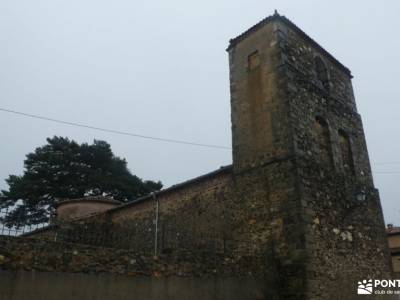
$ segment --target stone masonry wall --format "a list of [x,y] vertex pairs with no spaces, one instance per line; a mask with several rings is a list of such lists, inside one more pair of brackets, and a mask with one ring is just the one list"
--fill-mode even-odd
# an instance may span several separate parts
[[[192,272],[204,262],[209,271],[207,260],[222,262],[226,257],[241,267],[241,259],[248,257],[256,260],[265,277],[265,284],[269,292],[267,299],[311,299],[315,300],[356,299],[357,280],[369,278],[391,278],[389,257],[378,191],[374,188],[361,119],[357,111],[348,70],[285,18],[274,14],[231,42],[229,49],[232,116],[233,166],[182,184],[136,202],[113,209],[86,222],[57,229],[57,239],[70,238],[70,242],[86,243],[133,250],[147,255],[154,254],[176,259],[176,263],[195,262]],[[81,238],[76,234],[78,227],[87,230]],[[321,61],[316,70],[316,56]],[[247,270],[253,273],[252,263]],[[146,261],[151,267],[154,262]],[[156,218],[158,202],[158,223]]]
[[291,157],[274,161],[247,171],[235,174],[235,206],[232,211],[237,213],[236,217],[235,230],[236,234],[240,234],[242,239],[246,238],[253,244],[255,249],[259,249],[264,254],[268,277],[268,286],[274,296],[270,299],[303,299],[305,288],[305,260],[304,229],[302,225],[296,184],[295,165]]
[[201,255],[197,252],[192,252],[185,249],[167,254],[162,254],[156,257],[147,253],[114,248],[96,247],[74,243],[58,242],[29,238],[12,237],[0,236],[0,270],[25,271],[58,272],[81,273],[104,273],[134,276],[150,276],[154,277],[171,276],[206,276],[245,276],[262,276],[264,272],[262,261],[262,257],[250,256]]
[[[235,200],[232,210],[234,214],[240,212],[239,216],[235,218],[235,232],[254,243],[254,247],[264,249],[266,264],[269,268],[269,278],[275,299],[304,299],[306,287],[305,272],[305,255],[304,230],[301,214],[301,208],[296,179],[296,168],[289,115],[289,100],[285,97],[286,80],[284,71],[281,67],[280,45],[277,27],[273,17],[269,17],[248,31],[231,42],[229,52],[231,91],[233,161]],[[250,65],[250,60],[255,54],[258,53],[258,66]]]
[[[304,230],[301,225],[301,219],[295,179],[293,159],[289,157],[281,160],[275,160],[260,166],[237,173],[233,176],[229,173],[213,177],[191,187],[187,186],[159,196],[159,233],[157,255],[173,255],[179,258],[179,253],[188,252],[195,258],[206,256],[211,262],[221,256],[236,257],[261,257],[260,263],[266,276],[264,282],[269,291],[271,299],[280,299],[288,295],[300,298],[303,293],[305,273]],[[68,224],[61,224],[56,230],[56,235],[52,234],[52,240],[61,241],[130,250],[150,255],[154,255],[155,223],[154,225],[156,203],[153,198],[142,202],[111,211],[107,214],[93,217],[89,220]],[[170,227],[163,229],[166,222]]]
[[12,300],[30,299],[35,300],[70,299],[125,299],[133,297],[139,299],[229,299],[252,300],[269,298],[269,293],[264,284],[263,258],[254,256],[201,255],[197,252],[191,252],[186,250],[155,257],[138,252],[114,248],[96,247],[74,243],[58,242],[28,238],[0,236],[0,298]]
[[[277,159],[286,157],[292,154],[291,143],[291,135],[288,124],[288,106],[283,99],[282,75],[279,71],[280,60],[279,49],[273,23],[269,23],[255,31],[245,39],[229,49],[231,108],[233,160],[233,168],[235,173],[267,163]],[[252,55],[258,55],[258,65],[250,67],[249,60]]]
[[107,215],[112,224],[121,228],[127,228],[132,234],[132,243],[139,245],[140,249],[154,250],[155,238],[157,203],[158,201],[158,220],[157,251],[173,251],[180,248],[208,249],[212,251],[223,250],[232,238],[230,224],[227,214],[229,202],[232,198],[232,178],[230,169],[220,173],[184,186],[157,194],[155,198],[109,211]]
[[[107,247],[127,249],[154,254],[169,253],[183,249],[194,250],[202,252],[207,251],[211,256],[215,253],[233,253],[254,247],[246,240],[241,241],[231,233],[233,220],[230,211],[233,196],[231,167],[226,167],[213,173],[157,193],[154,198],[150,196],[94,216],[72,222],[60,222],[47,230],[41,230],[27,235],[38,238]],[[157,202],[158,204],[158,221],[157,218]]]
[[[278,271],[275,280],[280,283],[280,297],[286,299],[356,299],[357,281],[364,278],[391,278],[383,221],[378,192],[374,187],[361,119],[357,112],[352,88],[350,71],[287,19],[276,14],[263,20],[232,41],[229,45],[232,117],[234,186],[236,195],[246,192],[242,202],[243,210],[251,214],[255,198],[262,216],[254,222],[259,227],[255,236],[264,237],[273,232],[265,241],[267,262],[271,256],[268,250],[272,251],[273,265]],[[247,226],[239,222],[241,228],[248,232]],[[262,245],[262,237],[256,244]],[[265,185],[258,185],[259,180]]]
[[[349,72],[299,33],[283,23],[280,24],[280,42],[282,54],[282,61],[285,67],[287,79],[287,97],[290,101],[290,117],[292,125],[303,218],[306,228],[306,246],[309,259],[307,266],[308,288],[308,297],[314,299],[344,299],[337,293],[338,285],[347,299],[356,298],[355,291],[357,281],[364,278],[390,278],[390,267],[382,213],[378,193],[373,184],[366,144],[361,119],[356,109]],[[315,129],[316,117],[322,118],[327,125],[330,153],[333,164],[329,163],[320,156],[321,151],[318,147],[318,134]],[[354,172],[349,172],[345,165],[346,158],[341,153],[339,130],[344,131],[349,137],[351,153],[354,163]],[[326,65],[329,82],[329,89],[324,88],[318,80],[315,68],[315,59],[318,55]],[[365,194],[365,199],[357,199],[359,194]]]

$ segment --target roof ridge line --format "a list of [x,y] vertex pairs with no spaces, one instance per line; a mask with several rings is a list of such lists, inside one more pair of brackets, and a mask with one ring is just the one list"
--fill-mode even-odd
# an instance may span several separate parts
[[246,38],[252,33],[256,31],[266,24],[271,22],[275,20],[280,20],[284,23],[289,26],[311,43],[344,71],[348,76],[353,77],[350,70],[331,54],[318,43],[307,34],[299,27],[295,24],[289,19],[283,15],[278,14],[280,13],[275,12],[274,14],[267,17],[263,19],[236,37],[229,40],[229,45],[226,50],[228,51],[234,47],[240,42]]

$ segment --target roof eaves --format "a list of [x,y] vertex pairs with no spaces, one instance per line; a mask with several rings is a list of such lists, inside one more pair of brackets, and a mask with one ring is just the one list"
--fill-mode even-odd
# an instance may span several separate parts
[[345,66],[326,50],[308,35],[301,29],[290,20],[284,16],[277,13],[267,17],[244,32],[238,36],[230,40],[227,50],[228,51],[251,34],[256,31],[262,27],[266,24],[271,22],[275,20],[279,20],[281,21],[290,27],[312,44],[332,61],[348,75],[352,78],[353,77],[350,70]]
[[229,166],[224,166],[218,169],[213,171],[197,177],[183,182],[172,186],[163,190],[158,191],[153,194],[149,194],[122,205],[110,209],[105,212],[107,213],[111,213],[115,211],[130,207],[136,205],[152,198],[155,196],[162,195],[179,189],[201,181],[208,178],[221,174],[226,173],[231,171],[232,167],[232,165],[227,165]]

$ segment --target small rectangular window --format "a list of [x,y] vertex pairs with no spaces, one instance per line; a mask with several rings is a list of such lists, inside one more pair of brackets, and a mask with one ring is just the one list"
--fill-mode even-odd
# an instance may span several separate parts
[[251,70],[255,69],[256,68],[260,65],[260,59],[258,51],[256,51],[254,52],[248,56],[248,69]]

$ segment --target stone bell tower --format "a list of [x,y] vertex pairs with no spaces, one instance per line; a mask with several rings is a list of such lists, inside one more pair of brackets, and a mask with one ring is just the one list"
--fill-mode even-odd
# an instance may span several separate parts
[[233,148],[233,171],[236,184],[237,201],[247,213],[240,222],[242,237],[253,240],[264,248],[267,253],[266,272],[271,272],[272,282],[270,299],[357,299],[357,282],[362,279],[390,278],[391,274],[383,217],[378,192],[374,187],[362,123],[355,104],[351,81],[352,76],[349,70],[287,18],[276,13],[260,22],[239,36],[231,40],[228,48],[230,69],[231,109]]

